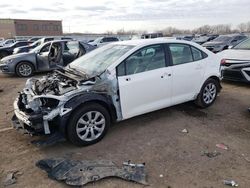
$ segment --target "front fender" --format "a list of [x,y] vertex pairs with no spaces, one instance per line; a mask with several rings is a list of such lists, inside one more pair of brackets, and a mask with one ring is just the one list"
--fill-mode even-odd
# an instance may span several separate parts
[[80,94],[76,96],[75,96],[65,103],[64,108],[68,108],[72,109],[72,110],[60,118],[60,124],[59,128],[61,132],[65,135],[66,135],[66,128],[69,120],[74,111],[85,103],[92,102],[98,103],[102,105],[107,109],[110,114],[112,121],[115,121],[117,118],[116,111],[111,98],[109,95],[105,94],[89,92],[85,92],[87,93]]

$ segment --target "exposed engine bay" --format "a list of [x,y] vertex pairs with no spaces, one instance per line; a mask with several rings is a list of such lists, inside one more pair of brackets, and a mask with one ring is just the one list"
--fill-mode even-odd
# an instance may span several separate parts
[[[19,94],[19,96],[14,103],[15,117],[13,121],[13,126],[17,129],[27,127],[24,129],[31,128],[37,132],[37,130],[49,135],[51,132],[50,128],[57,119],[61,120],[63,116],[71,112],[77,105],[82,103],[87,100],[93,99],[100,97],[107,101],[111,105],[116,104],[115,108],[120,111],[119,101],[117,99],[117,93],[116,95],[117,87],[116,78],[113,78],[113,80],[107,79],[107,73],[91,78],[79,72],[65,69],[62,70],[57,70],[52,73],[42,77],[43,78],[31,78],[27,80],[25,87]],[[83,96],[86,98],[81,98]]]
[[50,75],[42,77],[42,79],[32,79],[32,90],[33,90],[35,94],[39,95],[46,94],[51,94],[59,96],[64,94],[77,88],[77,83],[76,81],[60,75],[55,73],[55,74]]

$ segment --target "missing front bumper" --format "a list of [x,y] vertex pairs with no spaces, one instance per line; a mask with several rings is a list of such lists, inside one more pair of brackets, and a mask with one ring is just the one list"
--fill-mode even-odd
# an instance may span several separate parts
[[51,133],[50,130],[49,125],[47,120],[44,120],[44,118],[43,114],[39,113],[35,114],[28,114],[24,112],[19,109],[18,104],[19,98],[17,98],[14,103],[14,115],[12,118],[12,123],[14,128],[20,130],[25,130],[23,131],[32,134],[41,134],[41,133],[45,134],[49,134]]

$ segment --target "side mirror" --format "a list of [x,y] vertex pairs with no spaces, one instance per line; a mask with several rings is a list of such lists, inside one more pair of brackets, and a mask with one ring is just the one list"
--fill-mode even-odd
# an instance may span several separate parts
[[103,43],[103,40],[101,40],[100,43]]
[[234,47],[231,45],[227,47],[229,48],[227,49],[232,49]]

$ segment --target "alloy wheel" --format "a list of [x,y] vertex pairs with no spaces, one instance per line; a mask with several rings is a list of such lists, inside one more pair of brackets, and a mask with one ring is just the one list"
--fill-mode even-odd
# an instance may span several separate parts
[[105,118],[103,114],[97,111],[89,111],[80,117],[77,123],[76,130],[78,136],[81,140],[89,142],[95,140],[99,137],[100,137],[103,132],[105,128],[105,122],[106,124]]
[[18,71],[22,77],[23,76],[26,77],[31,75],[32,73],[32,67],[30,65],[26,64],[23,64],[18,67]]
[[209,83],[209,85],[208,83],[204,89],[203,94],[203,99],[206,104],[210,104],[215,100],[217,91],[216,91],[217,89],[215,84],[213,83]]

